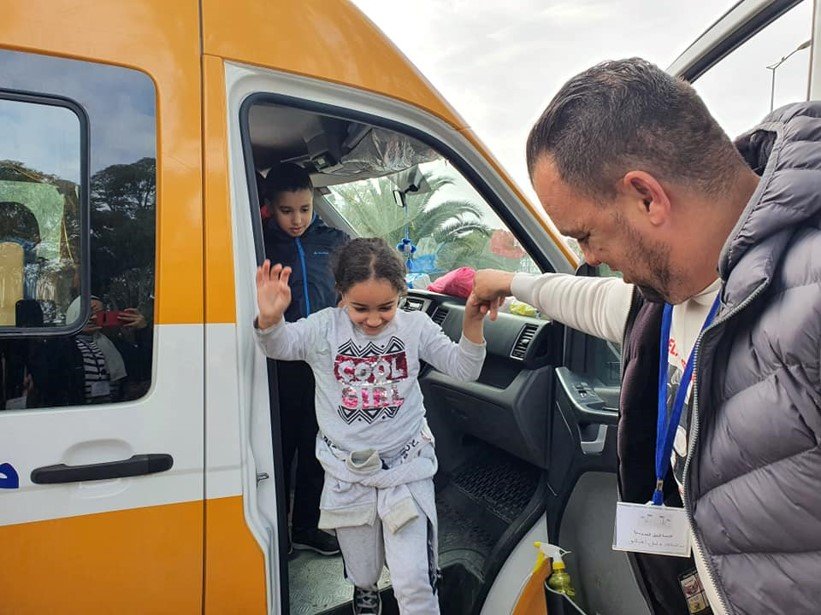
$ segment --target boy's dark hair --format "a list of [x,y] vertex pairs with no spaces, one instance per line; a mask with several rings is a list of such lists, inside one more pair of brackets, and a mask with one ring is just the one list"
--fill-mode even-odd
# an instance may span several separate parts
[[575,76],[563,85],[529,133],[526,149],[528,170],[532,178],[535,165],[544,154],[552,157],[562,181],[598,200],[609,200],[615,196],[615,183],[627,172],[633,169],[645,170],[661,180],[675,181],[696,187],[711,195],[719,194],[733,184],[743,161],[728,137],[713,118],[691,85],[670,75],[640,57],[600,63]]
[[308,171],[293,163],[282,163],[271,168],[268,173],[265,179],[260,196],[263,200],[274,201],[281,192],[294,192],[306,189],[313,190],[313,185]]
[[332,269],[338,291],[343,294],[356,284],[372,279],[388,281],[400,294],[406,292],[407,288],[405,280],[406,267],[398,251],[381,238],[355,238],[335,250],[331,258]]

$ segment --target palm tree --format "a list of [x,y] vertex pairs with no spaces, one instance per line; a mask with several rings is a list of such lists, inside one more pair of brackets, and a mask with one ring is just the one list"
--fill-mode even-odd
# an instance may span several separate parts
[[399,244],[405,236],[406,226],[411,241],[419,247],[418,256],[422,253],[436,253],[440,248],[447,247],[449,251],[462,245],[466,248],[474,245],[477,237],[490,237],[492,229],[482,222],[482,206],[468,200],[456,199],[435,201],[432,197],[442,188],[454,183],[454,179],[441,175],[429,175],[425,179],[430,188],[423,193],[407,193],[405,209],[395,203],[393,191],[397,187],[389,178],[385,177],[336,186],[332,189],[336,197],[334,201],[340,212],[361,236],[375,236],[383,238],[391,245]]

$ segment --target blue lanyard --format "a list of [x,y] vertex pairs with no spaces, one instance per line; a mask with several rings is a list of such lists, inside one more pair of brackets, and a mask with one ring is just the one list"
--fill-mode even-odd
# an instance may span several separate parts
[[[661,328],[658,397],[658,413],[655,458],[656,478],[656,486],[652,499],[653,505],[663,505],[663,482],[669,468],[673,444],[694,370],[695,343],[686,364],[673,405],[669,420],[667,420],[667,387],[669,342],[673,307],[669,304],[665,304]],[[702,331],[709,326],[715,317],[720,303],[719,292],[702,327]]]

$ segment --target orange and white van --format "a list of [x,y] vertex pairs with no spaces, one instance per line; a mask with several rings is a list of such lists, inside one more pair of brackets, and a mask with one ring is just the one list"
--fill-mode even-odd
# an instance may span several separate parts
[[[371,22],[345,0],[134,0],[127,2],[91,0],[2,0],[0,23],[0,614],[91,613],[349,613],[350,594],[339,558],[288,553],[281,438],[276,392],[250,331],[255,312],[254,269],[264,257],[257,179],[278,161],[293,160],[313,173],[316,209],[326,222],[353,235],[379,235],[398,242],[407,236],[416,245],[411,288],[402,308],[427,312],[450,336],[459,334],[462,301],[424,290],[425,282],[461,265],[573,273],[577,259],[476,138],[470,128]],[[520,305],[487,326],[488,358],[480,381],[460,384],[428,367],[421,379],[440,461],[437,483],[444,614],[525,612],[519,596],[542,592],[539,577],[521,592],[535,557],[532,541],[551,539],[574,553],[566,559],[582,606],[591,613],[648,612],[626,556],[610,549],[614,513],[619,349],[551,323]],[[815,40],[789,61],[805,68],[799,98],[821,93],[817,70],[819,19],[810,2],[748,0],[735,5],[674,66],[685,79],[710,75],[782,23],[795,31],[795,46]],[[768,110],[770,81],[765,72],[765,90],[756,92],[750,125]],[[385,572],[386,613],[396,612]],[[793,48],[769,50],[775,61]]]

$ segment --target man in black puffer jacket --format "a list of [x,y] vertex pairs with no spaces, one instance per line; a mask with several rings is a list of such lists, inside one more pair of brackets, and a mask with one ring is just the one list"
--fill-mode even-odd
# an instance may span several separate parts
[[[821,102],[798,103],[775,111],[733,144],[717,124],[691,86],[636,58],[599,64],[565,83],[531,131],[527,149],[529,172],[540,201],[561,232],[578,240],[588,264],[606,263],[623,274],[623,279],[476,272],[474,293],[489,302],[509,293],[535,306],[547,316],[598,337],[622,343],[622,381],[618,435],[619,483],[622,500],[643,505],[650,499],[679,509],[691,537],[694,558],[634,554],[652,611],[659,614],[708,613],[725,614],[817,613],[821,604],[821,172]],[[657,407],[670,433],[669,448],[657,446]],[[653,465],[657,450],[662,470]]]
[[[272,263],[280,263],[292,268],[290,283],[292,300],[284,318],[291,323],[327,307],[335,306],[339,300],[330,266],[330,254],[350,239],[344,232],[327,226],[313,211],[313,186],[308,172],[294,164],[286,163],[272,168],[260,185],[261,210],[266,256]],[[292,548],[313,551],[323,555],[332,555],[340,551],[335,538],[317,528],[319,517],[319,501],[325,475],[314,454],[315,440],[318,429],[314,406],[315,386],[312,371],[306,363],[280,361],[276,364],[279,418],[272,415],[272,430],[276,431],[277,421],[280,428],[285,474],[286,506],[290,500],[291,470],[295,456],[297,465],[292,522]],[[275,363],[269,360],[269,374]]]

